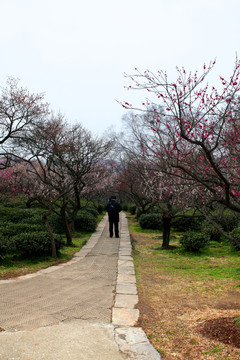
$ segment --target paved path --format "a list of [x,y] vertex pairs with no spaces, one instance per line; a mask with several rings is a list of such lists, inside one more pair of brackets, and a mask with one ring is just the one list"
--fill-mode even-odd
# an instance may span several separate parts
[[141,328],[133,327],[138,319],[136,282],[133,264],[131,256],[131,245],[125,215],[121,213],[120,230],[120,239],[110,238],[108,234],[108,224],[106,215],[88,242],[74,258],[66,264],[56,266],[40,271],[36,274],[24,276],[14,280],[0,281],[0,325],[5,331],[0,332],[0,360],[100,360],[144,359],[142,360],[161,359],[158,354],[149,343]]

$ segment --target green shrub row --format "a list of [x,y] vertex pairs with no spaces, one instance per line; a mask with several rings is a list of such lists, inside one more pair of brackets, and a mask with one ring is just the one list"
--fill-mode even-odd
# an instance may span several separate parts
[[[51,243],[49,235],[46,230],[42,214],[46,211],[43,209],[28,209],[0,206],[0,255],[1,257],[7,254],[15,253],[23,255],[36,255],[51,254]],[[92,232],[96,230],[97,220],[99,213],[94,206],[88,206],[85,210],[78,213],[75,225],[77,231],[85,231]],[[64,228],[61,217],[54,213],[47,217],[55,238],[57,252],[64,244],[63,238],[59,235],[64,233]]]
[[[222,233],[209,223],[201,217],[183,216],[185,217],[179,217],[173,218],[172,222],[172,226],[175,231],[178,231],[184,233],[180,241],[183,248],[188,251],[197,252],[209,244],[210,241],[220,242],[222,238]],[[221,217],[217,219],[217,215],[213,212],[212,216],[219,225],[219,227],[228,232],[231,230],[230,234],[240,242],[240,228],[237,227],[239,223],[239,216],[233,213],[228,213],[225,218]],[[152,213],[150,214],[144,214],[139,217],[138,221],[140,225],[143,229],[149,229],[162,230],[163,228],[162,218],[160,213]],[[221,221],[221,224],[218,223]]]
[[138,220],[140,225],[143,229],[151,229],[162,230],[162,218],[160,214],[142,214],[139,218]]
[[[39,231],[37,232],[30,232],[32,233],[25,232],[21,233],[10,238],[0,235],[0,252],[1,256],[3,256],[10,253],[14,253],[26,256],[34,256],[47,255],[51,255],[52,251],[50,235],[45,231]],[[57,252],[64,246],[64,240],[62,236],[58,234],[54,234],[56,248]]]
[[90,213],[86,211],[83,210],[79,212],[75,221],[75,230],[78,231],[85,230],[83,231],[93,232],[96,230],[97,224],[97,220],[96,216],[95,216]]

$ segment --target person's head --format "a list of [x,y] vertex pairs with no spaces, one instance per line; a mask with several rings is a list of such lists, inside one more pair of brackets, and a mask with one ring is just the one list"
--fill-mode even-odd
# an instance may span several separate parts
[[112,196],[111,197],[111,201],[116,201],[116,196],[114,195]]

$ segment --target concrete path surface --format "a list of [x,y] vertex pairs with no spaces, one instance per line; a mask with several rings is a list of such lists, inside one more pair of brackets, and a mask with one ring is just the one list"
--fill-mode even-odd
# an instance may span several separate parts
[[102,220],[97,229],[88,242],[72,260],[65,264],[50,267],[35,274],[27,275],[14,279],[0,281],[0,327],[6,331],[0,331],[0,360],[109,360],[135,359],[144,360],[159,360],[160,356],[155,349],[151,346],[142,329],[136,326],[139,314],[137,307],[138,300],[134,267],[131,255],[131,243],[125,214],[121,212],[120,223],[120,239],[109,237],[107,216]]

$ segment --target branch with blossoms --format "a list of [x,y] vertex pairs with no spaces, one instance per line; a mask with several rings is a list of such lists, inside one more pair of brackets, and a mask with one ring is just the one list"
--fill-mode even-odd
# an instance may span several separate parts
[[[156,102],[150,101],[144,104],[142,109],[145,113],[148,138],[143,145],[151,155],[166,159],[171,166],[171,174],[190,182],[202,199],[202,204],[215,201],[235,211],[240,212],[240,201],[239,174],[240,168],[239,147],[240,125],[240,99],[239,95],[240,87],[240,61],[236,59],[233,71],[229,80],[219,77],[222,89],[220,92],[216,86],[204,85],[206,78],[213,69],[215,62],[210,63],[207,68],[204,64],[203,71],[199,76],[197,70],[194,74],[188,73],[184,68],[178,69],[178,78],[174,81],[169,81],[166,73],[160,70],[156,75],[149,71],[142,73],[138,71],[132,75],[127,75],[135,85],[130,87],[147,91],[151,96],[157,98]],[[125,108],[133,108],[129,103],[122,103]],[[151,129],[152,134],[148,135]]]

